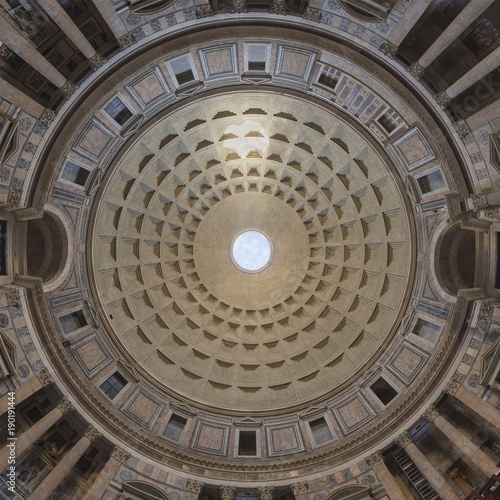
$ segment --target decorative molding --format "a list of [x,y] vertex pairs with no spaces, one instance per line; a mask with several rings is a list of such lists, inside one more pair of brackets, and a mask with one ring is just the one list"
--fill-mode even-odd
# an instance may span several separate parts
[[67,80],[65,84],[59,89],[64,97],[66,99],[70,99],[71,97],[79,87],[78,85],[68,80]]
[[202,490],[205,484],[199,481],[188,478],[186,483],[186,487],[187,491],[193,492],[199,494]]
[[286,15],[286,5],[285,0],[273,0],[270,8],[270,12],[271,14],[282,15]]
[[42,385],[42,386],[46,387],[54,383],[54,381],[51,375],[46,367],[45,367],[39,372],[38,373],[38,377]]
[[22,193],[22,189],[11,189],[13,190],[9,190],[8,199],[7,203],[8,203],[9,208],[14,209],[19,207],[21,202]]
[[241,419],[234,420],[234,424],[238,427],[249,427],[253,428],[262,426],[263,425],[263,421],[249,417]]
[[383,456],[381,451],[380,450],[376,452],[376,453],[365,459],[366,463],[371,467],[374,467],[379,464],[384,462]]
[[455,193],[445,193],[444,197],[450,220],[450,224],[463,220],[471,216],[468,212],[466,206],[462,208],[461,202],[465,202],[465,198],[461,194],[453,192]]
[[461,385],[460,381],[455,377],[453,377],[451,381],[448,383],[444,389],[444,392],[453,397],[458,390]]
[[119,46],[121,51],[125,50],[136,43],[137,43],[137,41],[133,34],[129,33],[128,33],[118,39]]
[[488,208],[489,206],[487,202],[487,196],[488,192],[484,192],[473,194],[469,197],[472,202],[474,212]]
[[442,110],[445,110],[451,102],[452,100],[445,91],[438,93],[434,95],[434,99],[435,99],[438,105],[440,105]]
[[92,442],[97,439],[99,439],[103,435],[99,432],[98,432],[96,428],[91,425],[89,425],[86,430],[84,434],[84,436],[90,440]]
[[437,408],[433,405],[430,405],[425,411],[422,415],[422,418],[432,423],[439,416],[439,412]]
[[210,4],[207,4],[199,6],[196,9],[196,18],[199,19],[207,18],[213,16],[214,16],[214,12]]
[[493,300],[486,300],[481,303],[481,307],[479,313],[478,320],[481,321],[490,321],[492,317],[493,312],[495,305],[495,301]]
[[21,304],[20,289],[13,287],[8,286],[10,287],[2,287],[1,290],[2,291],[6,294],[8,303],[10,307],[21,307]]
[[57,406],[57,407],[62,413],[64,415],[75,410],[75,408],[73,405],[67,398],[63,397],[59,402]]
[[412,440],[410,436],[408,431],[404,431],[404,432],[394,439],[394,441],[399,447],[403,449],[407,446],[411,444],[412,444]]
[[47,107],[40,118],[40,123],[42,123],[45,127],[49,127],[52,123],[56,115],[56,112],[52,109],[48,108]]
[[258,492],[260,500],[272,500],[273,498],[274,486],[263,486],[265,487],[260,487],[258,488]]
[[291,484],[290,487],[294,495],[305,494],[307,493],[309,485],[307,481],[302,481],[300,482]]
[[417,62],[416,62],[408,66],[407,70],[415,79],[420,80],[424,73],[425,69]]
[[111,456],[116,459],[123,463],[127,461],[130,457],[130,454],[125,450],[116,446],[115,446],[112,452]]
[[221,485],[220,488],[220,498],[224,500],[232,500],[237,490],[237,486],[227,486]]
[[395,59],[395,55],[396,57],[398,51],[398,47],[388,41],[386,41],[379,46],[379,50],[385,55],[392,59]]
[[231,9],[230,13],[247,13],[248,11],[247,7],[246,0],[232,0]]
[[321,23],[322,17],[322,12],[321,10],[310,7],[308,7],[302,17],[307,20],[314,22],[316,22]]
[[97,52],[96,55],[89,59],[89,62],[91,67],[93,71],[96,71],[100,68],[107,63],[107,59]]
[[453,123],[453,124],[456,131],[460,138],[463,139],[471,132],[469,127],[465,120],[461,120],[459,121]]

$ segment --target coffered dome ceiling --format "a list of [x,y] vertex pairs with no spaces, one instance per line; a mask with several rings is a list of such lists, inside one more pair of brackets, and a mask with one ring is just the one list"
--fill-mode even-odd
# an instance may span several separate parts
[[[254,411],[292,406],[330,394],[362,372],[390,339],[407,299],[413,248],[408,211],[388,158],[343,115],[296,97],[254,91],[223,94],[186,105],[143,129],[122,154],[102,186],[90,229],[89,254],[95,293],[110,331],[128,360],[146,377],[166,391],[209,406]],[[234,237],[249,228],[264,232],[275,248],[270,266],[255,275],[236,268],[229,254]]]
[[[80,94],[46,140],[45,166],[34,196],[34,207],[47,197],[47,212],[61,219],[68,236],[69,265],[44,291],[44,344],[50,361],[85,414],[113,439],[161,467],[195,471],[206,479],[288,481],[290,470],[304,478],[363,456],[418,415],[423,402],[436,387],[453,359],[460,330],[449,321],[432,344],[409,332],[417,320],[416,305],[433,316],[438,310],[418,301],[428,293],[429,235],[441,222],[426,222],[442,199],[418,191],[415,179],[437,170],[451,192],[465,189],[457,154],[437,111],[395,70],[383,69],[375,55],[325,37],[283,28],[218,27],[177,39],[140,42],[116,61],[116,70],[104,69]],[[263,232],[272,246],[271,262],[260,271],[251,274],[235,266],[230,249],[236,236],[248,230]],[[246,75],[246,44],[267,43],[269,75]],[[238,433],[249,426],[255,433],[259,454],[239,460]],[[182,86],[173,76],[172,61],[189,60],[193,80]],[[123,127],[105,111],[116,97],[131,116]],[[331,430],[328,443],[315,443],[309,423],[319,419]],[[170,439],[166,430],[173,414],[186,423],[178,440]],[[123,382],[116,397],[107,397],[101,385],[118,374]],[[64,328],[63,321],[73,311],[88,323],[79,329]],[[390,393],[388,400],[376,392],[379,384]]]

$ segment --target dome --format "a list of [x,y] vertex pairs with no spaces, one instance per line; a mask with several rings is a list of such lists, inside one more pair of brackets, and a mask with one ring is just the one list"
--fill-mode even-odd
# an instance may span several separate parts
[[[102,195],[96,203],[94,223],[88,227],[90,267],[95,288],[111,330],[130,360],[168,391],[174,389],[187,398],[227,409],[260,410],[314,400],[324,392],[330,393],[365,367],[393,333],[410,284],[413,244],[410,229],[411,220],[392,165],[350,123],[312,103],[287,96],[276,96],[248,90],[214,96],[206,103],[192,102],[141,131],[129,150],[122,150],[120,159],[101,185]],[[273,262],[261,273],[246,273],[234,266],[230,253],[231,244],[238,234],[251,229],[263,232],[273,244]],[[228,144],[226,137],[249,122],[257,125],[268,140],[266,150],[238,150],[239,144]],[[342,129],[342,145],[331,140]],[[241,142],[253,133],[243,128]],[[142,160],[145,151],[150,152],[147,163]],[[377,197],[377,185],[385,192]],[[164,137],[172,138],[162,148]]]
[[[497,472],[500,347],[498,341],[497,266],[500,189],[497,68],[500,63],[500,8],[495,2],[370,1],[274,2],[105,1],[19,4],[14,0],[0,14],[2,38],[1,163],[0,270],[0,340],[5,412],[13,412],[9,394],[16,394],[18,467],[15,481],[21,498],[129,499],[318,500],[341,498],[464,498]],[[10,491],[6,472],[0,485],[0,497]]]

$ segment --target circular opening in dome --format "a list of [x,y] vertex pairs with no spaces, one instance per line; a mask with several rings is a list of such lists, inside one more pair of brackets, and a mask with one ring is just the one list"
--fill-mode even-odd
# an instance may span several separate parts
[[231,246],[231,257],[237,268],[244,272],[251,273],[261,272],[268,267],[272,260],[272,244],[269,238],[261,232],[256,230],[247,230],[238,234],[234,239]]

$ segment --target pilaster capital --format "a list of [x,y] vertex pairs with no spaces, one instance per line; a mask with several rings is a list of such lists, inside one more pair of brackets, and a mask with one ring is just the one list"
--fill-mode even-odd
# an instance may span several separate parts
[[15,209],[19,207],[21,203],[22,193],[22,189],[17,188],[9,190],[8,197],[7,201],[9,208]]
[[46,127],[49,127],[53,121],[56,115],[55,111],[52,109],[48,108],[47,107],[40,118],[40,122]]
[[59,402],[57,406],[57,407],[62,413],[64,415],[70,412],[75,410],[75,408],[73,405],[67,398],[63,397]]
[[273,0],[271,4],[270,11],[271,14],[282,15],[286,15],[286,5],[285,0]]
[[415,79],[420,80],[420,79],[423,75],[425,70],[424,69],[418,62],[416,62],[408,66],[407,70]]
[[302,17],[307,20],[320,23],[322,18],[322,11],[314,8],[308,7],[307,8]]
[[382,453],[380,450],[371,456],[366,458],[365,460],[367,464],[371,467],[374,467],[379,464],[384,462]]
[[460,384],[459,380],[454,377],[453,377],[444,389],[444,392],[452,396],[454,396],[461,384]]
[[247,13],[248,11],[247,7],[246,0],[232,0],[231,9],[231,13]]
[[46,367],[44,367],[37,375],[42,385],[42,386],[46,387],[54,383],[54,381],[51,375]]
[[202,490],[205,484],[199,481],[188,478],[186,483],[186,487],[187,491],[193,492],[199,494]]
[[220,497],[221,499],[225,499],[232,500],[237,490],[237,486],[233,486],[221,485],[220,488]]
[[308,490],[308,486],[309,486],[307,481],[302,481],[300,482],[294,483],[290,485],[290,487],[295,496],[296,495],[301,494],[306,494]]
[[412,444],[412,440],[410,436],[408,431],[404,431],[404,432],[394,439],[394,441],[399,447],[403,449],[407,446],[411,444]]
[[442,108],[440,109],[445,110],[452,100],[452,99],[445,91],[438,93],[434,95],[434,99],[435,99],[438,105]]
[[439,416],[439,412],[437,408],[433,405],[430,405],[425,411],[422,415],[423,418],[428,421],[432,423],[433,423],[435,419]]
[[391,59],[395,59],[395,57],[398,51],[398,47],[393,44],[390,42],[386,41],[379,46],[379,50],[385,55],[391,58]]
[[483,192],[479,193],[471,194],[470,199],[472,203],[473,211],[477,212],[477,211],[485,209],[489,206],[487,202],[487,192]]
[[59,89],[64,97],[66,99],[70,99],[71,97],[74,93],[79,87],[78,85],[71,81],[67,80],[63,86]]
[[9,306],[14,307],[20,307],[21,305],[20,293],[18,288],[12,287],[7,287],[6,290],[7,298]]
[[127,461],[130,456],[130,454],[125,450],[116,446],[115,446],[111,454],[112,457],[118,460],[123,463]]
[[479,313],[478,320],[481,321],[487,321],[491,320],[491,319],[495,305],[495,301],[491,299],[490,300],[486,300],[481,303],[481,307]]
[[129,33],[128,33],[118,39],[119,46],[121,51],[125,50],[126,49],[136,43],[137,41],[133,34]]
[[460,120],[458,121],[453,123],[455,129],[457,133],[461,139],[465,138],[470,132],[470,129],[465,120]]
[[260,500],[272,500],[273,498],[274,486],[263,486],[265,487],[260,487],[258,488],[258,492]]
[[97,52],[93,57],[89,59],[89,62],[91,67],[93,71],[97,71],[100,68],[107,63],[107,59]]
[[214,15],[214,12],[210,4],[204,4],[206,5],[197,6],[196,9],[196,18],[199,19],[206,18],[210,17]]
[[84,436],[90,440],[92,442],[97,439],[98,439],[103,436],[102,435],[96,428],[91,425],[89,425],[86,430],[84,434]]

